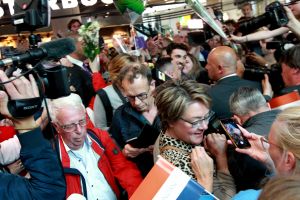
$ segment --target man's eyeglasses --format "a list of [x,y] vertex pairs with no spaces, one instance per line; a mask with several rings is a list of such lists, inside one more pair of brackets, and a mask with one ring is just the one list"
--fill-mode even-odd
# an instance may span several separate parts
[[63,131],[70,132],[75,131],[77,127],[77,125],[80,125],[82,127],[86,126],[87,123],[86,118],[80,120],[76,123],[75,123],[64,125],[60,125],[61,128],[65,130]]
[[141,101],[146,100],[148,98],[148,94],[150,89],[150,86],[148,90],[149,91],[133,96],[131,96],[127,95],[127,99],[130,101],[135,101],[135,98],[137,98]]
[[213,111],[209,111],[202,119],[197,120],[193,122],[191,122],[185,119],[181,118],[180,119],[185,122],[189,123],[192,127],[193,128],[199,128],[203,127],[203,123],[208,124],[210,120],[214,113]]

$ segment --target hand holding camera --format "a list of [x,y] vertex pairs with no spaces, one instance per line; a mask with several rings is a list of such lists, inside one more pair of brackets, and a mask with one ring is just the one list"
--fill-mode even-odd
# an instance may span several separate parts
[[32,116],[24,117],[26,118],[17,119],[13,117],[11,112],[8,107],[9,102],[9,98],[12,100],[17,100],[22,99],[24,100],[39,97],[39,93],[37,85],[32,75],[29,75],[29,80],[27,79],[23,76],[10,82],[6,81],[9,81],[9,79],[6,75],[1,69],[0,71],[0,78],[1,82],[6,82],[8,82],[4,84],[5,91],[0,91],[0,113],[5,116],[9,118],[13,121],[16,130],[19,130],[19,133],[27,132],[29,130],[36,128],[36,124],[32,114]]

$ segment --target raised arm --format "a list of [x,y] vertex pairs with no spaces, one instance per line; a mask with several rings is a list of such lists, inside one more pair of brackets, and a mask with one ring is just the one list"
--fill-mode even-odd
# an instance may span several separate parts
[[242,43],[252,41],[256,41],[273,37],[281,35],[289,31],[289,28],[285,27],[280,27],[280,28],[272,30],[273,31],[268,30],[256,32],[254,33],[239,37],[240,36],[231,35],[231,40],[236,41],[234,42]]
[[289,19],[289,21],[287,25],[287,26],[293,33],[297,35],[298,38],[300,38],[300,23],[296,18],[292,12],[288,7],[284,7],[286,12]]

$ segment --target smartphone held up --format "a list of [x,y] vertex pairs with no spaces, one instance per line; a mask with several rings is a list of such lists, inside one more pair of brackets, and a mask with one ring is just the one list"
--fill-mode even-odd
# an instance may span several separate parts
[[231,119],[222,119],[224,120],[219,120],[221,121],[221,125],[227,135],[232,142],[235,147],[238,148],[247,148],[251,147],[251,146],[248,140],[243,136],[242,132],[235,122]]

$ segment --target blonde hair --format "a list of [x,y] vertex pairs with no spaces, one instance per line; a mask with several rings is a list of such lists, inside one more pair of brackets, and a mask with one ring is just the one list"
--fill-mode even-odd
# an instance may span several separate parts
[[292,152],[297,159],[295,170],[294,172],[296,173],[300,172],[300,118],[300,106],[296,106],[298,107],[291,107],[284,110],[278,115],[273,126],[274,126],[274,129],[276,141],[278,146],[291,152]]
[[120,84],[119,76],[118,76],[120,72],[123,68],[126,68],[140,64],[137,58],[138,57],[131,56],[127,54],[120,54],[116,56],[110,61],[110,62],[108,66],[108,70],[110,78],[112,82],[113,83]]
[[200,84],[193,80],[186,80],[184,81],[180,80],[175,81],[168,81],[158,87],[155,92],[155,103],[157,107],[159,116],[160,116],[163,131],[166,131],[169,127],[169,123],[178,120],[184,113],[188,106],[196,101],[203,103],[206,107],[210,108],[211,100],[207,93],[206,94],[207,88],[204,84]]
[[62,108],[81,109],[85,110],[85,108],[79,95],[75,94],[76,93],[72,93],[68,96],[55,99],[50,102],[49,107],[50,116],[53,122],[57,122],[57,116],[61,110]]
[[277,177],[270,179],[266,185],[264,187],[258,199],[261,200],[271,200],[275,199],[278,200],[282,200],[299,199],[300,197],[300,177],[298,176],[293,175],[291,176],[287,176]]

